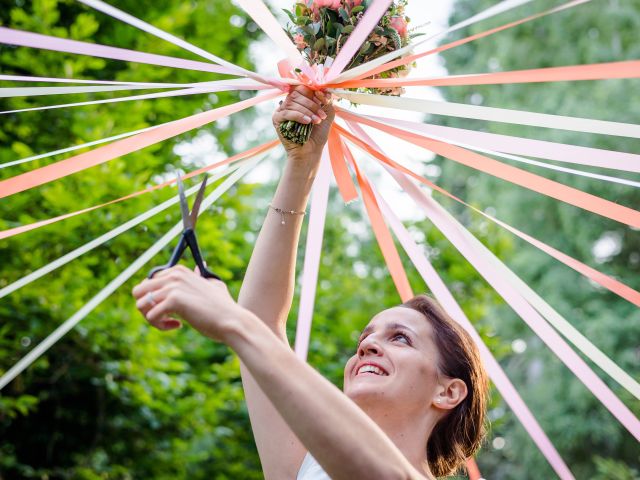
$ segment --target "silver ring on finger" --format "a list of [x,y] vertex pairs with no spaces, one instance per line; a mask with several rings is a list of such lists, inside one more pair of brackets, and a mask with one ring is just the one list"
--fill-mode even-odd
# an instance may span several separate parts
[[146,297],[147,301],[151,306],[151,307],[155,307],[157,304],[152,292],[148,292]]

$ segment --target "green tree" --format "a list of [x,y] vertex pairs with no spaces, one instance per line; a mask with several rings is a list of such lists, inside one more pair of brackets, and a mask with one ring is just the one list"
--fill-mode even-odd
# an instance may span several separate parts
[[[529,347],[524,354],[510,354],[503,360],[509,375],[577,478],[632,478],[639,465],[638,443],[507,307],[502,306],[490,312],[496,331],[506,340],[524,339]],[[591,2],[447,51],[443,54],[449,74],[464,74],[638,59],[640,48],[635,39],[640,23],[640,10],[635,2]],[[439,183],[472,204],[495,211],[497,217],[602,271],[617,278],[636,289],[640,288],[640,236],[633,229],[440,158],[436,162],[443,168]],[[512,268],[567,319],[632,376],[638,378],[638,309],[619,297],[590,283],[572,270],[517,239],[513,249],[505,259]],[[484,86],[451,87],[441,90],[449,101],[580,117],[638,123],[637,112],[629,101],[629,93],[637,88],[637,79]],[[489,445],[479,456],[480,467],[490,478],[553,478],[553,472],[506,406],[501,405],[490,412],[494,420],[493,435],[506,438],[506,446],[499,451]],[[628,152],[638,151],[638,140],[451,118],[434,117],[429,121],[457,127]],[[521,168],[633,208],[640,203],[638,189],[514,163]],[[553,6],[558,3],[541,0],[460,32],[445,41],[477,33]],[[450,22],[455,23],[495,3],[490,1],[458,0]],[[640,413],[636,399],[612,381],[604,379],[636,414]],[[605,257],[596,256],[594,247],[602,238],[610,238],[618,248]],[[452,204],[447,205],[473,227],[484,221]],[[594,172],[625,177],[622,173],[593,168]],[[604,474],[605,469],[628,473]]]

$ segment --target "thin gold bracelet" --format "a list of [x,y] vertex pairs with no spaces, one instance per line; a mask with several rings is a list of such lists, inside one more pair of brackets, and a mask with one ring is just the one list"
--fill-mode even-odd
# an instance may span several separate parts
[[303,211],[302,212],[293,210],[284,210],[280,208],[276,207],[271,204],[269,204],[269,208],[273,209],[273,210],[281,215],[281,224],[284,225],[285,223],[285,216],[286,214],[293,215],[304,215],[307,213]]

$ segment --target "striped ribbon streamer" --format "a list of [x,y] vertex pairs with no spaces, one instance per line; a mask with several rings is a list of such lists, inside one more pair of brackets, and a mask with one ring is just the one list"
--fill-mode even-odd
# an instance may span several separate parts
[[589,133],[593,133],[634,138],[640,138],[640,125],[616,122],[538,113],[534,112],[463,104],[405,97],[396,97],[380,95],[357,93],[341,90],[330,90],[337,95],[354,103],[409,111],[429,114],[440,115],[539,127]]
[[2,114],[19,113],[31,111],[35,111],[93,105],[115,103],[129,101],[146,100],[151,99],[212,93],[224,91],[253,90],[263,90],[273,88],[269,85],[261,84],[254,85],[254,84],[239,85],[233,84],[229,85],[222,81],[220,85],[214,86],[195,88],[190,88],[139,95],[121,97],[99,100],[62,104],[34,107],[4,111],[0,111],[0,115]]
[[209,111],[203,112],[178,120],[158,126],[153,129],[76,156],[10,178],[0,182],[0,199],[14,194],[78,172],[87,168],[101,164],[126,154],[134,152],[146,147],[238,112],[282,95],[281,91],[274,92],[259,96]]
[[353,80],[338,84],[326,85],[335,88],[379,88],[425,86],[466,86],[550,82],[640,78],[640,60],[567,66],[514,71],[459,75],[443,77],[417,78],[389,78]]
[[376,26],[378,22],[388,9],[393,0],[374,0],[369,6],[353,31],[348,37],[347,41],[339,50],[338,54],[332,63],[326,75],[326,82],[329,83],[339,75],[347,65],[349,61],[353,58],[366,40],[371,32]]
[[[527,235],[470,205],[429,181],[415,174],[389,159],[376,145],[374,141],[357,124],[349,123],[352,128],[359,134],[363,141],[355,144],[371,155],[384,163],[385,168],[408,175],[428,186],[478,213],[562,262],[611,291],[640,306],[640,293],[610,277],[603,274]],[[543,314],[550,323],[587,356],[609,375],[632,394],[640,399],[640,384],[624,371],[538,296],[524,282],[511,280],[519,289],[522,295]],[[404,182],[412,188],[414,192],[419,192],[411,182]]]
[[[0,232],[0,239],[4,239],[54,223],[82,214],[86,213],[127,200],[146,193],[166,187],[176,182],[175,178],[134,193],[97,205],[47,219],[1,231]],[[186,179],[193,177],[239,160],[248,158],[260,154],[269,150],[276,146],[280,141],[274,140],[235,155],[226,159],[190,172],[181,178]]]
[[[0,390],[28,367],[72,329],[99,305],[105,300],[157,254],[161,251],[176,237],[182,232],[183,228],[182,220],[173,227],[159,240],[87,302],[84,306],[62,324],[0,377]],[[204,212],[225,192],[229,189],[245,174],[253,167],[253,162],[237,170],[208,196],[204,199],[199,215]]]
[[476,148],[482,148],[505,153],[516,154],[568,163],[640,173],[640,155],[637,154],[586,147],[518,137],[443,126],[368,115],[360,115],[350,111],[351,115],[368,118],[382,123],[386,123],[410,130],[417,131],[430,136],[439,136],[450,139],[456,142],[463,142]]
[[574,478],[563,460],[513,385],[500,365],[482,339],[432,265],[401,222],[381,196],[374,190],[377,199],[390,226],[412,262],[433,294],[448,314],[468,332],[479,350],[484,365],[491,379],[507,404],[521,423],[538,448],[561,479],[570,479]]
[[[638,182],[622,178],[615,177],[559,166],[514,155],[502,153],[488,148],[483,148],[454,139],[447,136],[436,135],[430,134],[429,137],[434,139],[468,149],[511,160],[552,170],[604,181],[633,187],[640,188],[640,182]],[[364,117],[367,118],[376,118],[384,124],[399,126],[406,129],[405,123],[413,123],[415,122],[396,121],[392,119],[382,119],[379,117]],[[422,129],[416,128],[407,128],[410,130],[419,131]],[[420,126],[424,124],[414,124]]]
[[315,179],[311,196],[311,204],[301,283],[301,289],[295,340],[295,353],[301,360],[306,361],[308,352],[320,262],[327,209],[331,172],[327,146],[325,147],[316,179]]
[[[77,258],[107,242],[167,209],[179,202],[179,196],[173,197],[104,234],[43,266],[6,286],[0,289],[0,299],[37,280]],[[231,166],[224,171],[212,175],[209,179],[210,184],[230,174],[251,161],[253,166],[257,160],[249,158]],[[195,193],[199,190],[200,184],[189,189],[184,193],[188,197]]]
[[583,4],[587,3],[591,0],[573,0],[559,6],[505,25],[482,32],[438,47],[428,51],[417,54],[407,56],[367,71],[352,79],[359,79],[375,75],[399,66],[406,65],[414,62],[421,58],[448,50],[455,47],[471,42],[520,25],[527,22]]
[[138,82],[118,81],[82,79],[47,77],[12,75],[8,75],[0,74],[0,81],[23,82],[40,82],[59,83],[82,84],[111,85],[133,85],[163,88],[193,86],[192,84],[178,83],[158,83]]
[[503,0],[497,4],[473,16],[421,41],[386,54],[370,61],[348,70],[344,72],[333,80],[335,82],[341,82],[358,77],[364,73],[399,57],[402,57],[409,53],[418,46],[439,37],[487,19],[510,10],[524,4],[528,3],[533,0]]
[[0,27],[0,43],[28,47],[85,55],[103,58],[120,60],[131,62],[142,63],[166,67],[232,75],[237,75],[236,71],[232,71],[225,67],[209,63],[153,54],[103,45],[72,40],[2,27]]

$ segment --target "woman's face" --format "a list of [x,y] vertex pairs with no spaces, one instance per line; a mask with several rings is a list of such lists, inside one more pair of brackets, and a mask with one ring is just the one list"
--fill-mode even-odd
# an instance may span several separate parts
[[361,334],[356,353],[346,364],[344,374],[344,393],[364,409],[389,405],[402,410],[405,414],[423,412],[430,408],[438,392],[438,352],[433,339],[432,327],[422,314],[412,309],[404,307],[395,307],[384,311],[375,316]]

